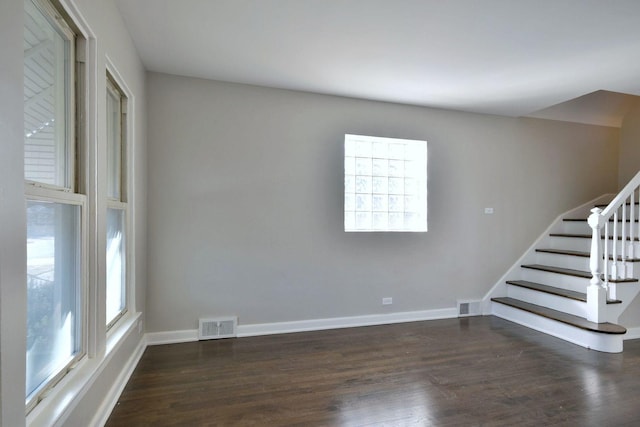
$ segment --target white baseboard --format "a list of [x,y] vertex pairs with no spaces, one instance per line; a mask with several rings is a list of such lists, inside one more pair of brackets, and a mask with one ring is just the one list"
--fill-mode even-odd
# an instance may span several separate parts
[[400,323],[418,321],[443,319],[457,317],[457,309],[453,308],[441,309],[409,312],[343,317],[337,318],[319,319],[261,324],[247,325],[239,325],[238,330],[238,336],[242,337],[299,332],[367,326]]
[[[323,330],[400,323],[408,322],[454,318],[458,317],[457,308],[441,309],[369,315],[295,321],[258,324],[239,325],[237,336],[244,337]],[[152,345],[198,341],[197,329],[189,330],[171,331],[148,333],[146,335],[148,345]]]
[[138,364],[147,346],[146,339],[143,337],[139,342],[134,351],[129,358],[109,391],[103,400],[92,420],[90,424],[92,426],[101,427],[105,425],[128,381]]
[[197,328],[192,330],[188,330],[168,331],[147,333],[145,334],[147,345],[153,345],[168,344],[198,341],[198,332]]

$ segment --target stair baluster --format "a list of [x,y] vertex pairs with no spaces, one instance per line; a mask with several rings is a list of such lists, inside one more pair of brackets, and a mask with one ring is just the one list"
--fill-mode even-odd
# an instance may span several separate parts
[[[638,216],[637,214],[638,221],[637,236],[638,234],[639,241],[633,241],[634,249],[634,257],[639,258],[640,258],[640,203],[638,206]],[[640,193],[639,191],[638,198],[638,202],[640,202]],[[634,205],[633,209],[635,209],[635,203]]]
[[[617,259],[617,250],[618,244],[617,246],[618,236],[618,210],[615,210],[614,214],[613,225],[613,230],[612,253],[611,278],[616,279],[619,277],[619,273]],[[604,259],[608,260],[608,257]]]
[[[634,239],[635,217],[635,191],[631,193],[630,200],[630,213],[629,234],[628,253],[628,257],[633,260],[636,256],[634,253]],[[630,278],[633,277],[633,262],[629,262],[627,266],[626,271],[626,278]]]
[[621,241],[620,245],[621,257],[621,264],[619,267],[619,278],[627,278],[627,273],[626,269],[627,265],[627,258],[626,254],[627,238],[626,216],[627,208],[623,205],[621,209],[622,211],[621,234]]

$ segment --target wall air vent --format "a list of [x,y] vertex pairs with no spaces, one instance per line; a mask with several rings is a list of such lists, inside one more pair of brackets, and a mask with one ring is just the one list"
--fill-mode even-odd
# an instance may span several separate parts
[[237,317],[226,317],[224,318],[203,318],[199,319],[198,339],[203,340],[237,337]]
[[457,301],[458,309],[458,317],[463,317],[476,316],[481,315],[481,301]]

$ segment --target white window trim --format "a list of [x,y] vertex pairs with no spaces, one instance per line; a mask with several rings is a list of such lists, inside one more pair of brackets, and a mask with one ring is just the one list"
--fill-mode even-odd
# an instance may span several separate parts
[[134,162],[133,149],[134,144],[135,108],[135,97],[110,57],[106,54],[105,59],[107,76],[111,78],[126,100],[125,110],[121,113],[125,115],[124,145],[122,152],[124,158],[121,162],[121,178],[120,201],[107,198],[106,207],[125,210],[125,243],[126,247],[125,254],[126,300],[124,310],[115,318],[107,324],[107,333],[109,337],[111,332],[129,313],[136,313],[135,288],[135,262],[134,255],[135,241],[134,206],[132,202],[134,197],[133,166]]

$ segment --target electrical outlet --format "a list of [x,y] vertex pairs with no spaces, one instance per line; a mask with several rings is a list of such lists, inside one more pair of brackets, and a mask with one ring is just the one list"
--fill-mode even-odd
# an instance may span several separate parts
[[382,298],[382,304],[385,305],[391,305],[393,302],[391,297],[384,297],[386,298]]
[[494,212],[494,208],[490,207],[486,207],[485,209],[484,207],[484,213],[487,214],[493,214]]

